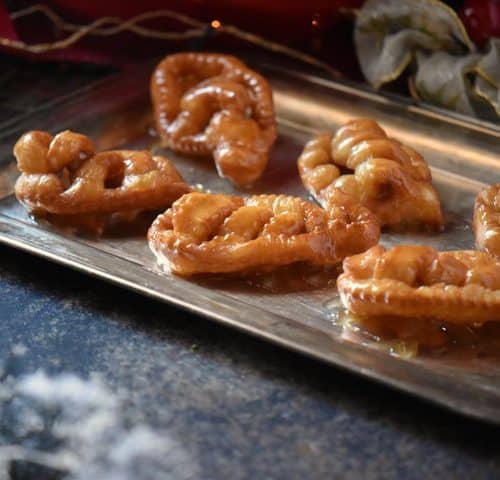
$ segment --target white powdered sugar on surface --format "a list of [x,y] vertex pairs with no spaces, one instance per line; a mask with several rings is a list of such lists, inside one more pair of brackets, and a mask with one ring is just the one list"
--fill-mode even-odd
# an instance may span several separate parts
[[183,479],[199,478],[199,472],[195,461],[184,447],[166,431],[158,430],[144,423],[134,423],[123,415],[124,407],[122,399],[111,391],[97,378],[84,379],[72,374],[48,375],[42,371],[16,378],[4,373],[0,387],[0,480],[14,479],[13,470],[19,478],[36,479],[41,467],[46,478],[61,478],[74,480]]

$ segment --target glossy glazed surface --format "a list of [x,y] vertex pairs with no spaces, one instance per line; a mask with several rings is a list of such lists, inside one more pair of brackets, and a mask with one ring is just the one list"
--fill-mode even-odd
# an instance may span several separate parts
[[148,233],[149,245],[160,263],[179,275],[190,275],[196,273],[214,273],[256,271],[269,271],[278,267],[299,262],[322,266],[334,265],[346,256],[363,251],[377,243],[380,233],[377,221],[369,211],[351,202],[339,204],[327,211],[300,198],[282,195],[259,195],[247,197],[192,192],[177,200],[169,210],[155,220]]
[[166,146],[178,152],[193,155],[212,155],[220,175],[241,186],[253,183],[261,176],[267,165],[268,153],[276,138],[276,123],[271,88],[265,78],[249,68],[237,58],[228,55],[200,53],[181,53],[167,56],[156,68],[151,79],[151,92],[155,113],[157,129]]
[[[328,133],[319,135],[307,143],[298,160],[298,169],[305,187],[323,205],[329,202],[329,197],[338,195],[338,190],[351,197],[375,213],[382,226],[397,230],[419,229],[440,230],[443,226],[443,218],[439,197],[431,182],[432,178],[429,168],[423,157],[414,150],[388,137],[382,128],[374,120],[361,118],[347,122],[333,135]],[[345,169],[352,173],[342,174]]]
[[379,245],[364,253],[350,257],[343,262],[344,273],[338,278],[337,285],[344,306],[358,315],[371,316],[414,317],[416,323],[421,317],[436,319],[451,323],[464,323],[478,326],[487,321],[500,321],[500,263],[494,258],[485,253],[471,250],[463,251],[437,252],[433,247],[400,245],[387,250]]

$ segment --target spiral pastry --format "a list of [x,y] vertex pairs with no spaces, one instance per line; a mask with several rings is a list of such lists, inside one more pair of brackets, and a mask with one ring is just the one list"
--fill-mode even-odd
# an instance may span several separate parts
[[[403,230],[409,228],[441,229],[443,225],[443,217],[438,195],[431,182],[431,173],[425,161],[417,152],[393,139],[388,138],[386,134],[375,121],[368,119],[360,119],[349,122],[333,135],[323,133],[307,143],[298,160],[298,168],[303,184],[320,204],[324,204],[332,194],[332,190],[340,190],[350,196],[375,213],[381,224],[391,229]],[[353,174],[342,174],[346,170],[353,171]]]
[[165,145],[175,151],[191,155],[213,155],[219,174],[237,185],[251,184],[261,176],[267,165],[268,153],[276,138],[276,123],[271,88],[265,79],[234,57],[227,55],[200,53],[179,53],[167,57],[156,67],[151,80],[151,91],[157,129]]
[[343,265],[344,272],[337,280],[338,289],[344,306],[352,312],[361,316],[377,316],[386,317],[386,321],[397,321],[394,317],[417,317],[435,319],[451,323],[479,325],[487,321],[500,321],[500,263],[484,252],[472,251],[461,251],[439,252],[428,246],[398,246],[388,250],[378,244],[364,253],[345,259]]
[[483,189],[477,196],[475,201],[474,212],[473,225],[476,237],[476,244],[477,248],[485,251],[493,255],[500,256],[500,184],[496,184]]
[[266,271],[284,265],[300,262],[317,265],[327,265],[336,264],[346,256],[363,251],[377,243],[379,236],[378,223],[372,214],[364,208],[347,202],[328,212],[302,199],[283,195],[259,195],[246,198],[228,195],[193,192],[185,195],[175,202],[170,209],[156,219],[148,233],[149,244],[159,263],[177,274],[186,276],[201,273],[217,273]]
[[108,218],[111,214],[163,209],[168,206],[177,198],[191,190],[169,160],[160,156],[153,156],[147,151],[135,151],[119,150],[96,153],[90,137],[70,131],[61,132],[55,136],[43,131],[32,131],[23,135],[15,145],[14,152],[19,170],[22,172],[15,185],[15,193],[19,201],[31,212],[37,215],[47,215],[63,216],[76,220],[86,215],[97,215],[100,220]]

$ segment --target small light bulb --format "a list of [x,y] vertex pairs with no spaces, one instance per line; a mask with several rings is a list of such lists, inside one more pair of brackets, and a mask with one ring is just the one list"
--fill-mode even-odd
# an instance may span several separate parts
[[213,20],[211,23],[212,28],[217,29],[221,28],[221,22],[218,20]]

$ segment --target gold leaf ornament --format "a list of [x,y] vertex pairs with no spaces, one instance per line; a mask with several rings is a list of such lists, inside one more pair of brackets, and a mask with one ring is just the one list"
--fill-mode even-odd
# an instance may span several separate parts
[[417,54],[417,60],[418,68],[415,80],[415,85],[419,96],[424,101],[450,109],[463,114],[474,116],[479,107],[478,103],[479,99],[475,95],[472,89],[472,85],[468,75],[472,73],[481,57],[479,54],[471,54],[463,56],[456,56],[440,50],[430,55]]
[[446,52],[436,52],[429,54],[417,53],[417,71],[415,79],[415,86],[419,99],[432,104],[453,110],[460,113],[481,118],[495,122],[498,122],[500,114],[500,39],[494,38],[490,40],[488,51],[484,54],[474,53],[461,56],[453,55]]
[[476,66],[475,71],[476,75],[474,90],[478,96],[489,103],[494,108],[496,115],[500,116],[500,38],[491,38],[489,46],[489,50],[487,54],[483,56]]
[[354,35],[356,51],[364,76],[373,87],[377,88],[399,77],[404,70],[415,60],[417,51],[428,52],[445,51],[451,54],[462,54],[474,51],[475,48],[460,20],[452,9],[438,0],[368,0],[362,7],[356,20]]

